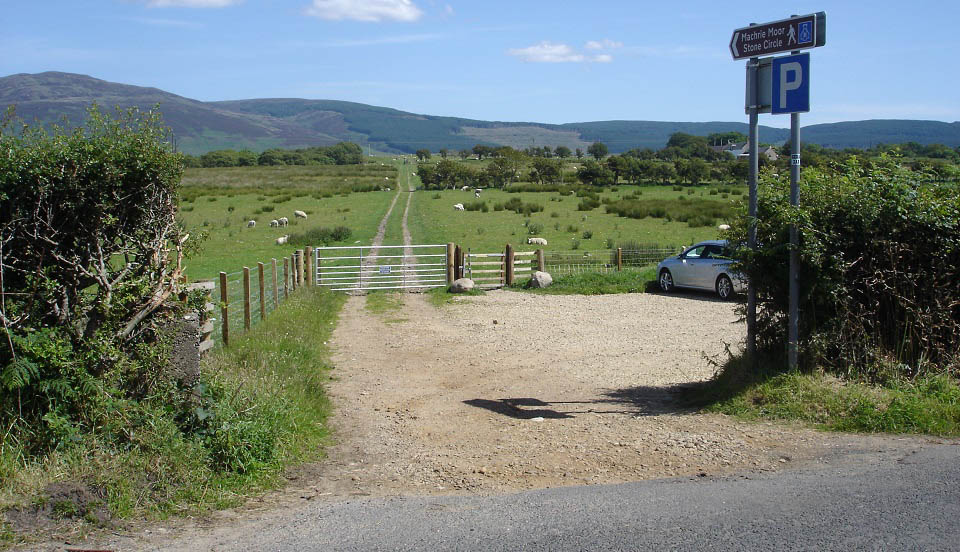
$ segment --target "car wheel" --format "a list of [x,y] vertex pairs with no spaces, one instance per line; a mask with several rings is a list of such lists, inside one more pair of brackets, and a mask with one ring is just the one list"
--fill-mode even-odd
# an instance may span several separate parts
[[668,269],[664,269],[660,271],[659,280],[659,285],[661,289],[665,292],[671,292],[674,288],[674,284],[673,280],[672,275]]
[[726,275],[720,275],[717,280],[716,285],[716,291],[719,297],[724,300],[730,299],[734,294],[733,284],[730,278]]

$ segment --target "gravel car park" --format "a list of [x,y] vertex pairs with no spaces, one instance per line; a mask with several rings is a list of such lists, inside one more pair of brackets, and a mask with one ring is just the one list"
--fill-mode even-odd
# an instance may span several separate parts
[[735,294],[745,291],[746,283],[733,267],[734,261],[730,255],[727,240],[708,240],[691,246],[678,255],[669,257],[658,264],[657,271],[659,287],[667,293],[677,288],[686,288],[713,291],[722,299],[730,299]]

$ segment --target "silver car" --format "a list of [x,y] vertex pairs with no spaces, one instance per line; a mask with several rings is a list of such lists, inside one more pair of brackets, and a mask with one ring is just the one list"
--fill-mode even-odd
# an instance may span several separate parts
[[665,293],[679,287],[715,291],[724,301],[745,290],[745,283],[732,266],[734,262],[729,253],[727,240],[711,240],[698,243],[686,249],[678,255],[667,258],[658,264],[657,271],[659,286]]

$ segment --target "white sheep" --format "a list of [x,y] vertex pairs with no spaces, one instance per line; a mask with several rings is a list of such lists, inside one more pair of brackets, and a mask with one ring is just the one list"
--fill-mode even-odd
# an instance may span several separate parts
[[295,209],[294,214],[296,218],[300,218],[307,219],[307,215],[304,211],[296,210]]
[[281,217],[278,221],[280,226],[286,227],[289,223],[289,219],[286,217]]
[[476,191],[475,192],[475,198],[480,198],[480,191],[478,190]]
[[283,245],[287,243],[289,236],[290,235],[285,235],[281,237],[280,237],[275,240],[276,245]]
[[279,221],[276,219],[274,219],[270,221],[270,227],[279,227],[280,225]]
[[385,191],[389,191],[387,192],[391,191],[391,188],[387,187],[386,189],[385,187]]
[[459,203],[454,205],[454,209],[458,211],[464,211],[465,209],[463,204]]
[[527,243],[529,244],[540,245],[548,245],[547,239],[543,238],[535,237],[531,237],[527,239]]
[[730,229],[730,225],[726,224],[721,224],[718,226],[718,230],[723,231],[729,230]]
[[468,186],[463,186],[461,189],[461,191],[467,191],[471,188]]
[[256,226],[256,222],[255,220],[251,220],[247,222],[246,227],[249,228],[253,228]]

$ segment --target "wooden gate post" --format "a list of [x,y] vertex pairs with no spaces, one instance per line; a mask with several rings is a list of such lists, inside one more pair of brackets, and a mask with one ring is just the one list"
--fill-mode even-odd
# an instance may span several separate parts
[[537,270],[545,273],[545,263],[544,250],[539,248],[536,252],[536,256]]
[[250,330],[251,324],[250,290],[250,271],[249,267],[243,267],[243,290],[244,312],[244,326],[245,330]]
[[313,249],[311,246],[307,246],[304,251],[305,251],[305,257],[304,261],[305,265],[305,282],[308,287],[312,286],[314,283],[314,279],[313,274],[311,269],[312,263],[312,259]]
[[505,250],[505,285],[512,285],[514,281],[514,253],[513,246],[508,243]]
[[297,271],[296,252],[290,255],[291,269],[291,291],[295,291],[298,288]]
[[222,337],[224,346],[229,345],[228,297],[227,280],[227,273],[220,271],[220,289],[221,315]]
[[279,299],[278,276],[278,272],[277,259],[273,258],[271,259],[272,265],[273,287],[274,308],[279,308]]
[[455,262],[454,271],[454,279],[459,279],[463,278],[463,266],[464,262],[463,257],[463,253],[462,249],[460,245],[455,245],[454,264]]
[[288,268],[289,260],[287,257],[284,257],[283,262],[283,285],[284,299],[286,300],[289,296],[289,272]]
[[618,247],[616,253],[616,259],[617,271],[621,271],[622,269],[622,248]]
[[447,285],[451,285],[455,279],[455,243],[448,243],[446,246],[446,277]]
[[260,317],[262,322],[266,317],[266,307],[265,284],[265,274],[264,265],[262,262],[258,262],[259,289]]

